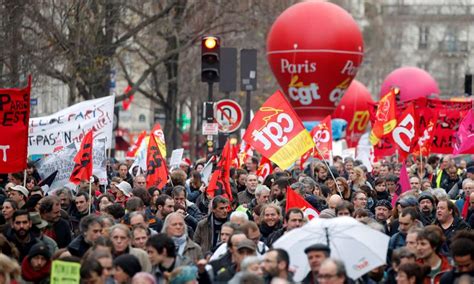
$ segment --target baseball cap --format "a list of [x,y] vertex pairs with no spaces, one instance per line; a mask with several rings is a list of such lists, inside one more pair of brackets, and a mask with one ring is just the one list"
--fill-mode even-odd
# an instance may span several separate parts
[[125,196],[130,197],[130,192],[131,194],[132,189],[131,185],[127,182],[126,181],[122,181],[117,185],[116,186]]
[[241,241],[237,244],[237,250],[243,249],[244,248],[249,249],[254,251],[256,250],[256,246],[255,242],[252,241],[248,239],[245,239]]
[[414,196],[405,196],[403,197],[397,201],[402,207],[417,206],[419,205],[418,202],[417,198]]
[[26,197],[28,197],[29,193],[27,189],[24,187],[20,185],[16,185],[12,187],[11,186],[11,190],[17,191],[21,193]]

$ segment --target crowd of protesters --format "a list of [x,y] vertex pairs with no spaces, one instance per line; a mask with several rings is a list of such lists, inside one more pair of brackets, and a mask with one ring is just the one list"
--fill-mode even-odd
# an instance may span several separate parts
[[[390,236],[386,265],[373,270],[358,279],[349,279],[343,260],[332,258],[330,246],[326,244],[310,244],[305,250],[310,271],[301,283],[474,283],[474,234],[470,229],[474,223],[474,162],[456,161],[449,156],[434,156],[406,160],[411,189],[402,193],[399,183],[401,165],[394,160],[385,160],[373,163],[371,172],[359,161],[348,158],[334,157],[331,166],[316,160],[307,165],[284,171],[277,168],[264,179],[256,175],[259,162],[258,158],[249,158],[241,168],[231,168],[232,201],[220,196],[210,197],[201,174],[205,161],[197,161],[192,164],[186,160],[170,172],[168,184],[162,189],[154,187],[146,188],[146,177],[142,175],[131,176],[129,163],[111,162],[107,186],[100,185],[97,177],[91,183],[84,181],[73,190],[64,187],[46,195],[38,185],[39,176],[31,164],[26,172],[7,174],[0,190],[0,283],[49,283],[52,261],[59,260],[80,263],[81,283],[294,283],[288,252],[272,246],[283,234],[302,226],[308,221],[299,207],[286,210],[286,191],[289,186],[319,211],[319,218],[337,218],[341,216],[351,216],[370,227]],[[88,194],[92,186],[92,197]]]

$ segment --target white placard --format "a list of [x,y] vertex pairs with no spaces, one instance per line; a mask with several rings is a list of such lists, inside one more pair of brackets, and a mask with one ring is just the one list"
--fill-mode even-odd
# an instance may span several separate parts
[[179,167],[180,164],[183,156],[184,150],[183,148],[179,148],[181,149],[176,149],[172,151],[172,154],[170,160],[170,166],[171,168],[175,168]]
[[85,101],[74,105],[51,115],[35,118],[30,118],[29,123],[28,146],[28,155],[43,154],[49,154],[53,153],[55,148],[61,147],[74,143],[76,146],[81,144],[82,139],[91,128],[94,128],[94,139],[106,139],[106,148],[111,148],[114,113],[114,102],[115,98],[112,95],[107,97]]

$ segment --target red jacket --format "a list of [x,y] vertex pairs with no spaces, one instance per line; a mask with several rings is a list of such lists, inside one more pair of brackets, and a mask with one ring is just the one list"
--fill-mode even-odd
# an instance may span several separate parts
[[[441,268],[439,272],[433,277],[427,276],[425,277],[424,284],[436,284],[440,283],[440,279],[443,275],[444,274],[450,271],[452,268],[448,260],[445,256],[438,255],[441,259]],[[417,262],[420,264],[424,264],[423,260],[419,259]]]

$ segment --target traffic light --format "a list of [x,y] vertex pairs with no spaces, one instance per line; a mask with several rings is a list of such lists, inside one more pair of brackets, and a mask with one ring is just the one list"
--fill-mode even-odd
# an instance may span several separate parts
[[201,45],[202,50],[201,57],[202,61],[201,76],[202,82],[212,83],[219,82],[220,60],[220,38],[213,36],[205,36],[202,38]]

